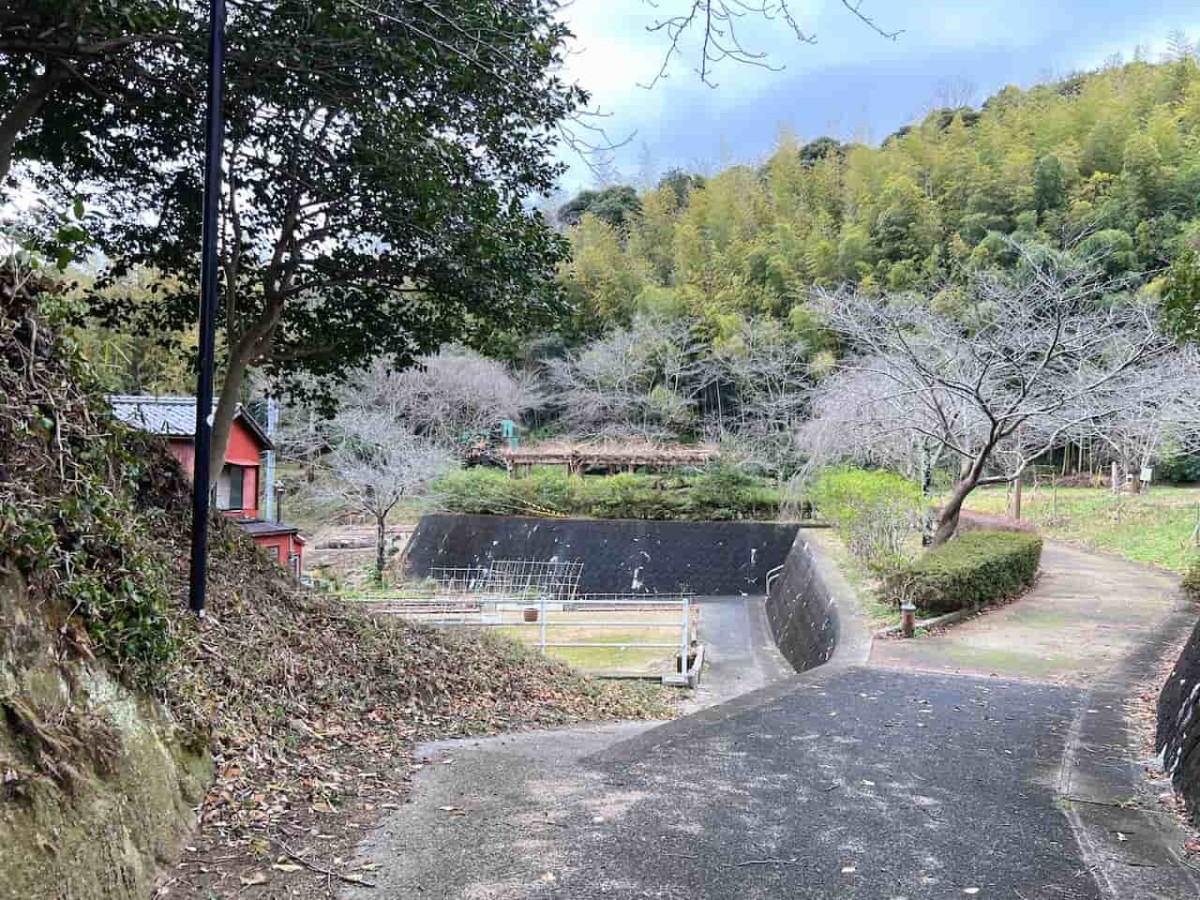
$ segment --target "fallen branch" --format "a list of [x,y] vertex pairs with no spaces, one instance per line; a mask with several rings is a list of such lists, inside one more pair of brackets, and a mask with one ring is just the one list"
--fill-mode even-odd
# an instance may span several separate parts
[[291,849],[287,843],[277,838],[276,841],[287,856],[306,868],[330,878],[336,878],[347,883],[370,888],[377,887],[375,883],[368,881],[361,876],[343,873],[323,867],[306,859]]

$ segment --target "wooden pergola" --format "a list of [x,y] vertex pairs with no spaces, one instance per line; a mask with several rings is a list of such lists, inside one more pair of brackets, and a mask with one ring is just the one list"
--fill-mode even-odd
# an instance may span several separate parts
[[499,455],[504,459],[510,473],[514,478],[526,473],[534,466],[542,465],[564,466],[568,474],[581,474],[590,469],[600,469],[608,472],[627,471],[632,472],[639,468],[651,468],[657,470],[682,467],[702,467],[719,456],[719,447],[714,444],[657,444],[641,441],[578,443],[555,442],[501,450]]

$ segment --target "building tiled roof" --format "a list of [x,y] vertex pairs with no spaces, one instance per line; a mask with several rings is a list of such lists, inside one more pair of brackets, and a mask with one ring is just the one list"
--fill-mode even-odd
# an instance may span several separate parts
[[244,520],[237,522],[245,531],[252,535],[259,536],[284,535],[296,535],[298,539],[303,540],[298,533],[298,527],[259,520]]
[[[119,420],[133,427],[161,435],[179,437],[191,437],[195,434],[196,400],[195,396],[110,395],[108,399],[114,414]],[[257,422],[239,404],[235,417],[241,419],[255,434],[266,449],[273,449],[272,444]]]

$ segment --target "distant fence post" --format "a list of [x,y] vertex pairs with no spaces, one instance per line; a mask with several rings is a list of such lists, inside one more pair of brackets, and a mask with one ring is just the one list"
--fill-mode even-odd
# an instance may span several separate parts
[[682,600],[682,618],[681,639],[680,672],[682,675],[686,675],[688,671],[689,632],[690,624],[690,603],[689,598],[685,596]]
[[540,647],[543,657],[546,653],[547,639],[547,623],[546,619],[547,613],[546,593],[544,591],[539,594],[540,608],[539,620],[540,622]]

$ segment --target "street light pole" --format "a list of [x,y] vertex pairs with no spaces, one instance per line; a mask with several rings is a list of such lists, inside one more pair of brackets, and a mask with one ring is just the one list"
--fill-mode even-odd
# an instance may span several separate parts
[[217,310],[218,273],[217,268],[218,215],[221,189],[221,165],[224,123],[222,110],[225,25],[225,0],[211,0],[210,19],[208,102],[206,124],[205,185],[202,231],[202,261],[199,336],[199,364],[193,473],[193,513],[189,601],[192,610],[201,618],[205,612],[210,485],[210,458],[212,433],[215,333]]

